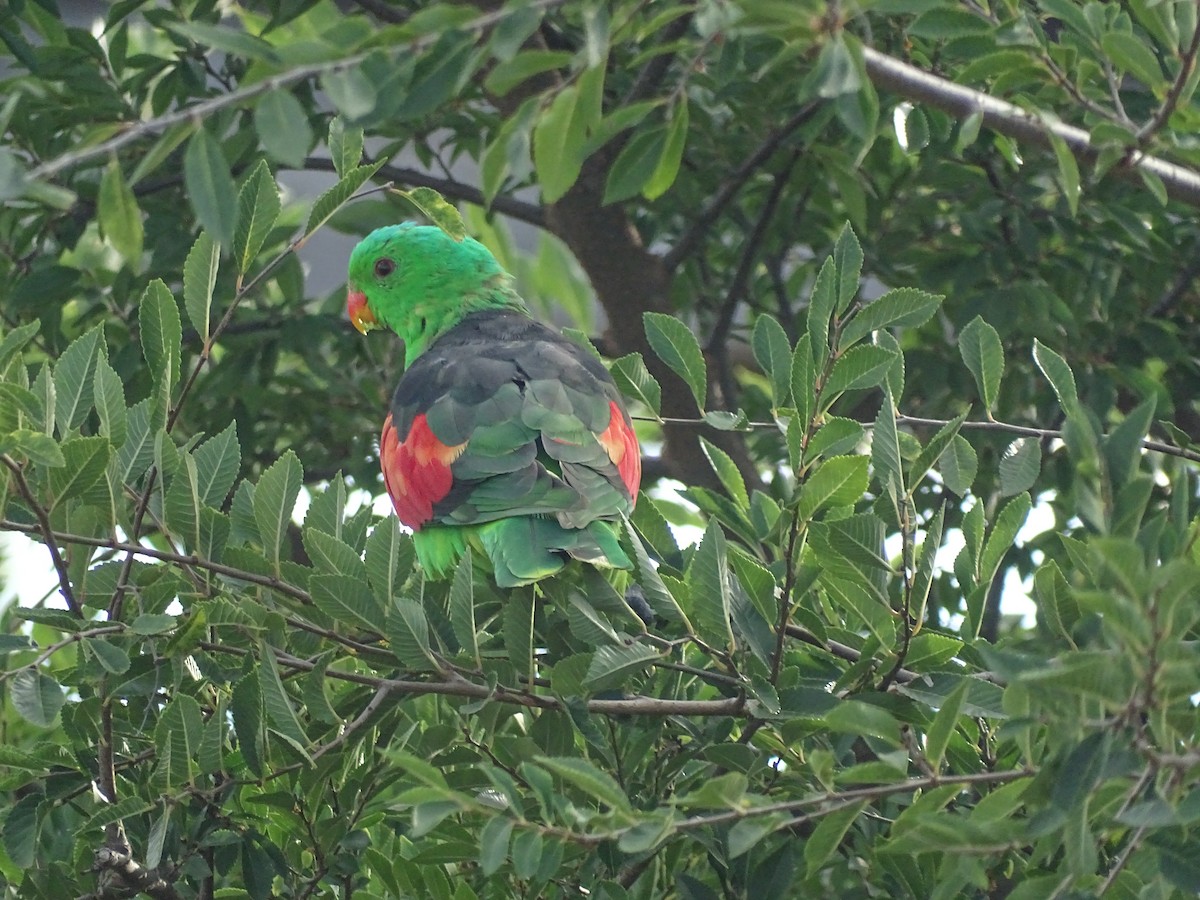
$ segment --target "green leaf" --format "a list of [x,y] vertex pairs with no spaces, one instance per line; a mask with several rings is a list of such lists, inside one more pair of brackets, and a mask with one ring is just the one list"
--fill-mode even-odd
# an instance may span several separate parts
[[156,279],[147,286],[140,300],[138,321],[143,352],[152,377],[165,396],[170,396],[179,380],[182,334],[182,324],[175,298],[161,279]]
[[912,288],[899,288],[888,292],[859,311],[849,321],[843,329],[840,342],[841,348],[847,348],[872,332],[885,328],[918,327],[930,319],[942,304],[944,297]]
[[884,391],[884,401],[877,414],[871,441],[871,464],[880,485],[884,487],[892,502],[894,508],[899,510],[900,499],[906,492],[900,454],[899,439],[896,424],[896,410],[890,392]]
[[264,642],[259,642],[260,662],[258,669],[258,680],[264,708],[275,732],[287,740],[292,747],[307,758],[307,749],[308,742],[293,704],[284,687],[276,660],[274,650]]
[[112,674],[122,674],[128,671],[131,665],[129,654],[124,650],[109,641],[102,638],[91,638],[85,641],[85,646],[93,653],[103,669]]
[[495,816],[487,821],[480,833],[479,867],[485,877],[494,874],[501,867],[508,857],[508,849],[514,822],[503,816]]
[[254,491],[253,512],[265,554],[276,574],[280,574],[281,550],[302,483],[303,475],[301,463],[293,451],[287,450],[274,464],[263,473]]
[[6,367],[9,358],[21,350],[37,334],[41,327],[41,320],[35,320],[26,324],[9,329],[6,322],[4,337],[0,341],[0,370]]
[[970,410],[965,410],[943,425],[925,445],[920,452],[910,468],[908,482],[913,487],[919,484],[958,434]]
[[250,672],[235,682],[231,695],[230,710],[234,732],[240,750],[249,770],[259,776],[264,772],[262,759],[263,749],[263,696],[258,673]]
[[100,422],[100,431],[114,447],[119,447],[126,441],[128,414],[125,399],[123,383],[120,377],[105,357],[101,356],[97,359],[93,390],[95,404]]
[[748,509],[750,504],[744,481],[739,470],[731,457],[718,447],[701,435],[700,440],[702,449],[726,491],[733,500],[743,509]]
[[365,563],[368,579],[379,602],[386,608],[413,570],[415,555],[411,537],[400,532],[396,517],[388,516],[376,526],[367,540],[365,552]]
[[197,130],[189,142],[184,157],[184,181],[192,206],[201,225],[224,247],[231,247],[237,215],[237,195],[228,164],[217,141],[202,125]]
[[38,669],[24,669],[13,677],[10,684],[10,695],[14,706],[19,714],[29,722],[39,727],[48,728],[52,726],[66,699],[61,685],[53,678]]
[[82,424],[92,410],[94,401],[94,369],[100,356],[106,355],[102,326],[96,326],[73,341],[62,354],[53,369],[53,398],[54,418],[61,436]]
[[416,601],[402,597],[396,597],[389,608],[387,616],[386,627],[387,636],[392,653],[407,667],[418,669],[437,668],[437,662],[430,648],[428,623],[422,606]]
[[896,359],[896,353],[883,347],[874,345],[863,345],[851,349],[838,359],[821,394],[824,409],[838,396],[846,391],[872,388],[882,385],[889,371]]
[[52,469],[50,475],[50,487],[52,499],[48,505],[53,509],[72,497],[80,496],[102,479],[112,453],[112,447],[107,438],[100,436],[72,438],[60,444],[65,466]]
[[837,296],[835,310],[839,314],[847,309],[858,292],[864,258],[861,247],[849,223],[843,226],[836,241],[832,258],[835,270]]
[[539,756],[534,758],[538,764],[552,771],[564,781],[581,790],[586,794],[615,810],[628,814],[632,812],[630,801],[618,783],[609,775],[584,759],[573,757],[555,757]]
[[321,85],[335,107],[342,116],[351,121],[361,120],[374,111],[379,101],[378,85],[367,76],[362,67],[358,65],[327,72],[321,78]]
[[199,703],[191,696],[177,692],[164,709],[155,728],[155,742],[157,753],[157,763],[152,781],[161,791],[191,783],[199,771],[197,759],[204,728],[203,718]]
[[956,434],[939,459],[938,468],[946,488],[960,497],[964,497],[973,483],[977,473],[978,463],[977,455],[971,444],[960,434]]
[[319,570],[328,574],[346,576],[365,585],[367,581],[367,571],[362,559],[356,551],[342,540],[315,528],[304,528],[302,534],[302,540],[306,551],[314,566]]
[[291,167],[300,167],[313,143],[313,133],[303,106],[290,89],[277,89],[265,93],[257,102],[254,113],[254,121],[261,145],[271,157]]
[[565,67],[572,61],[573,53],[559,50],[535,50],[524,51],[494,66],[488,74],[484,82],[485,89],[499,98],[509,93],[513,88],[536,75]]
[[1074,376],[1068,364],[1062,356],[1035,339],[1033,351],[1034,360],[1053,388],[1065,413],[1069,416],[1079,413],[1079,401]]
[[939,507],[926,528],[926,533],[919,550],[911,595],[910,615],[913,621],[923,622],[928,598],[932,586],[937,553],[941,548],[946,506],[944,502]]
[[730,649],[734,644],[731,623],[732,589],[724,534],[719,524],[714,519],[709,524],[688,568],[686,575],[690,597],[689,617],[696,625],[699,635],[707,642],[720,649]]
[[164,26],[170,30],[188,38],[207,51],[215,50],[276,65],[280,64],[282,60],[270,43],[263,39],[236,28],[197,21],[170,21]]
[[539,118],[533,130],[533,142],[534,160],[544,203],[551,204],[559,200],[576,181],[582,167],[587,124],[586,112],[581,109],[579,86],[572,84],[560,90]]
[[864,800],[848,804],[835,809],[824,816],[804,843],[804,855],[806,870],[806,878],[812,879],[821,869],[840,845],[847,831],[868,803]]
[[198,496],[202,504],[219,509],[223,508],[240,467],[240,450],[236,429],[236,421],[232,421],[223,431],[200,444],[192,454],[196,463]]
[[0,438],[0,452],[10,452],[14,450],[27,457],[29,461],[37,465],[48,467],[61,467],[67,463],[58,443],[48,435],[27,429],[19,429]]
[[[364,581],[347,575],[333,574],[312,575],[309,581],[309,588],[315,606],[336,622],[350,628],[363,629],[370,633],[380,633],[383,628],[386,612]],[[315,533],[308,529],[306,536]],[[329,542],[337,540],[333,538],[327,538]]]
[[364,134],[361,128],[347,127],[341,116],[334,116],[329,123],[327,143],[335,170],[339,178],[344,176],[347,172],[355,168],[361,163],[364,146]]
[[803,484],[801,488],[798,514],[804,519],[809,519],[822,508],[851,505],[859,500],[868,488],[868,458],[860,456],[841,456],[828,459],[821,463]]
[[959,334],[958,343],[959,350],[965,364],[974,377],[982,399],[989,415],[997,400],[1004,369],[1004,351],[998,334],[994,328],[977,315]]
[[387,160],[383,159],[370,164],[361,166],[351,170],[332,187],[325,191],[314,203],[309,215],[304,231],[305,238],[310,236],[336,213],[378,170]]
[[135,271],[140,268],[144,237],[144,228],[136,197],[125,181],[118,160],[114,155],[107,165],[101,180],[97,201],[97,217],[104,236],[112,245],[130,264]]
[[785,331],[776,319],[769,315],[761,315],[756,320],[751,340],[754,357],[770,379],[772,388],[772,405],[775,410],[792,405],[791,392],[793,361],[793,352]]
[[1005,450],[999,464],[999,480],[1001,496],[1011,496],[1026,491],[1034,485],[1041,471],[1041,446],[1040,439],[1035,437],[1019,437],[1011,442]]
[[839,31],[834,38],[825,42],[821,49],[811,77],[816,86],[817,96],[829,99],[857,92],[862,85],[859,69],[842,35]]
[[471,549],[468,547],[457,567],[451,584],[449,598],[449,618],[454,635],[462,651],[479,662],[478,634],[473,585],[473,561]]
[[654,126],[638,132],[627,142],[609,170],[602,202],[606,205],[623,201],[642,192],[654,173],[666,147],[666,129],[662,126]]
[[618,687],[630,676],[644,671],[650,663],[660,658],[660,653],[653,648],[640,644],[629,645],[609,645],[598,648],[592,655],[585,678],[585,683],[589,692],[593,693]]
[[646,312],[643,316],[646,337],[656,355],[687,383],[695,399],[698,410],[704,410],[707,394],[707,375],[702,351],[695,336],[689,328],[677,318],[662,313]]
[[661,402],[661,387],[647,369],[640,353],[634,352],[615,360],[611,365],[610,372],[622,394],[647,406],[656,417],[659,413]]
[[183,285],[184,307],[189,319],[205,345],[209,342],[211,323],[211,308],[218,270],[220,254],[219,249],[207,232],[201,231],[185,261],[183,271]]
[[970,678],[963,678],[947,698],[935,716],[926,734],[925,751],[928,760],[935,772],[940,770],[942,759],[959,719],[967,692],[971,684]]
[[419,187],[401,193],[407,200],[419,209],[430,222],[440,228],[456,241],[460,241],[467,237],[467,228],[457,207],[448,201],[437,191],[428,187]]
[[281,207],[278,187],[265,161],[260,160],[246,179],[238,193],[237,203],[238,207],[237,226],[234,237],[233,257],[239,276],[243,276],[249,269],[279,216]]
[[672,110],[666,133],[666,140],[655,166],[648,180],[643,184],[642,193],[647,200],[653,201],[664,194],[674,183],[679,171],[687,138],[689,122],[689,113],[687,95],[682,93]]
[[5,817],[1,834],[4,849],[13,865],[25,869],[33,868],[37,858],[36,854],[40,831],[40,808],[45,799],[45,795],[38,790],[24,796],[12,803]]
[[1080,192],[1080,175],[1077,161],[1073,152],[1063,139],[1055,133],[1048,131],[1047,133],[1058,164],[1059,177],[1068,208],[1072,217],[1077,215]]
[[982,551],[978,566],[979,584],[990,582],[1005,555],[1011,547],[1032,506],[1031,500],[1028,494],[1019,494],[1007,503],[997,516]]
[[1129,73],[1142,82],[1145,87],[1152,90],[1158,90],[1163,79],[1163,73],[1157,57],[1151,48],[1131,32],[1113,29],[1104,33],[1100,40],[1102,49],[1108,58],[1121,70]]

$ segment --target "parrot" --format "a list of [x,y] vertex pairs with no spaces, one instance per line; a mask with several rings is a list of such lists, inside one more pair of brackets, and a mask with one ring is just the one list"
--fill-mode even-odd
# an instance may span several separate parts
[[403,340],[405,366],[381,429],[380,460],[384,483],[400,522],[412,529],[416,557],[425,576],[442,580],[452,573],[469,547],[489,562],[497,588],[526,587],[561,571],[573,558],[602,569],[632,569],[632,562],[619,544],[618,527],[633,511],[641,477],[641,452],[625,402],[607,369],[591,350],[532,317],[511,276],[483,244],[469,237],[455,237],[439,226],[406,222],[375,229],[356,245],[349,260],[346,304],[350,322],[361,333],[388,328]]

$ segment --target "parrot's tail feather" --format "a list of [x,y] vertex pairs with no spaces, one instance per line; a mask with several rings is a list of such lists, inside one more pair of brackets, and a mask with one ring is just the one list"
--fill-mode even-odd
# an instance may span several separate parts
[[466,528],[450,527],[423,529],[416,531],[413,536],[414,549],[422,571],[430,578],[437,580],[449,577],[454,571],[465,551],[467,544],[467,532]]
[[478,537],[492,565],[497,586],[504,588],[528,585],[557,573],[565,566],[568,558],[575,558],[595,566],[628,569],[633,565],[620,547],[615,530],[610,523],[595,521],[580,529],[565,529],[553,518],[517,517],[478,525]]

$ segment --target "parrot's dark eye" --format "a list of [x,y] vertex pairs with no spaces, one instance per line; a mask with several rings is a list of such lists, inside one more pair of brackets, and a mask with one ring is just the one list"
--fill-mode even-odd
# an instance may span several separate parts
[[394,272],[396,267],[394,261],[388,258],[381,258],[374,263],[374,272],[377,277],[384,278],[389,276]]

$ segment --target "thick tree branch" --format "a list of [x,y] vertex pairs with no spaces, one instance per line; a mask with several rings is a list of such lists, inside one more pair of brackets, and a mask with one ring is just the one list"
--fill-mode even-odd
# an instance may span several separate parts
[[182,896],[173,885],[139,863],[128,853],[118,851],[108,848],[101,848],[95,853],[93,870],[101,872],[112,872],[126,885],[140,893],[144,893],[157,900],[182,900]]
[[[1092,145],[1088,132],[1080,128],[1041,117],[1005,101],[944,79],[869,47],[863,47],[866,71],[876,86],[890,90],[908,99],[925,103],[954,115],[964,117],[977,112],[983,116],[983,124],[1004,135],[1042,146],[1049,146],[1052,138],[1061,139],[1076,157],[1090,161],[1098,156],[1100,148]],[[1153,174],[1161,180],[1169,197],[1194,206],[1200,206],[1200,173],[1157,157],[1133,151],[1123,165],[1115,169],[1127,177],[1138,177],[1141,172]]]

